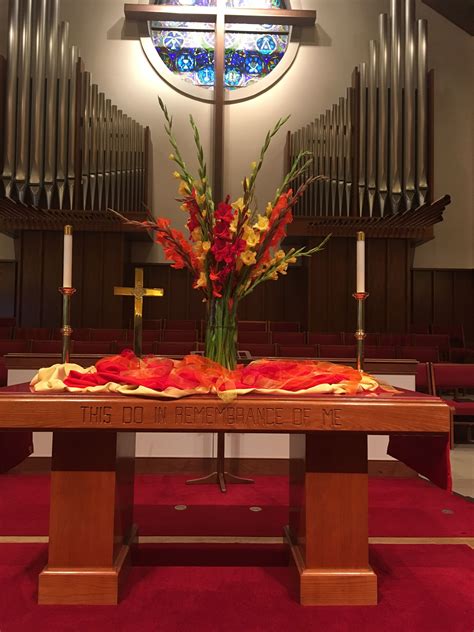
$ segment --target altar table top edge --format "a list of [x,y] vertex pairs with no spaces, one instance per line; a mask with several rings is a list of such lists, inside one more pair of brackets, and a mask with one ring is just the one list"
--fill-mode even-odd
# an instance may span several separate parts
[[213,394],[192,396],[179,399],[150,398],[110,393],[31,393],[28,383],[0,388],[0,429],[28,428],[34,430],[74,429],[135,431],[248,432],[281,432],[348,431],[372,434],[411,433],[450,433],[450,409],[440,398],[410,391],[402,391],[397,394],[388,393],[347,395],[320,394],[290,396],[250,393],[225,403]]

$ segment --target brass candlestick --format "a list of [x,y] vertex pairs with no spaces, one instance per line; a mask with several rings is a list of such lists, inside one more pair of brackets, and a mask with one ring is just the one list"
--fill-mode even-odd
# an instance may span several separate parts
[[364,340],[366,336],[365,329],[365,299],[370,295],[366,292],[357,292],[352,295],[357,300],[357,329],[354,335],[356,339],[357,343],[356,366],[357,370],[362,371],[364,363]]
[[70,322],[70,317],[71,297],[76,291],[76,289],[72,287],[60,287],[59,291],[63,296],[62,323],[61,333],[62,335],[62,363],[70,363],[70,353],[72,329]]

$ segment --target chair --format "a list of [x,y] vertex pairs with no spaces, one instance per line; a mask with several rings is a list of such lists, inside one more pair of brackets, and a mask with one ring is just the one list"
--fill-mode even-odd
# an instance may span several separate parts
[[283,331],[290,332],[300,332],[300,323],[295,321],[269,321],[268,326],[269,331],[274,332],[279,332]]
[[[154,354],[154,341],[142,341],[142,355],[150,355]],[[125,349],[129,349],[133,350],[133,342],[127,341],[117,341],[115,344],[115,349],[118,354]]]
[[1,318],[0,319],[0,327],[15,327],[16,325],[16,318],[12,317],[3,317]]
[[7,386],[8,382],[8,370],[5,364],[4,358],[0,356],[0,387],[2,387]]
[[271,333],[271,337],[273,343],[284,345],[295,345],[306,344],[306,336],[304,332],[286,331],[277,331]]
[[[379,345],[379,335],[376,333],[366,333],[364,341],[365,345],[374,346]],[[342,335],[343,344],[350,345],[354,344],[355,339],[354,332],[343,332]]]
[[276,346],[271,343],[238,343],[239,351],[248,351],[251,357],[276,357]]
[[143,328],[149,330],[161,330],[163,327],[163,320],[161,319],[144,319],[143,322]]
[[[152,342],[159,341],[161,333],[160,330],[156,330],[150,329],[152,330],[146,330],[142,331],[142,338],[143,342]],[[132,331],[128,339],[129,341],[133,341],[133,333]]]
[[430,332],[430,326],[428,325],[410,324],[408,328],[409,333],[416,334],[429,334]]
[[189,319],[165,319],[163,323],[163,329],[180,330],[197,330],[199,325],[198,321]]
[[437,325],[432,324],[431,329],[431,334],[444,334],[449,336],[450,342],[450,347],[465,347],[465,340],[464,329],[462,324],[449,326],[449,327]]
[[317,357],[317,350],[316,345],[300,344],[302,345],[276,345],[277,349],[277,355],[283,357],[294,357],[313,358]]
[[408,359],[415,359],[421,362],[439,362],[439,351],[437,347],[417,346],[419,347],[413,346],[405,345],[399,347],[399,351],[398,354],[399,358]]
[[0,356],[3,356],[9,353],[28,353],[30,349],[30,341],[25,339],[20,339],[18,340],[0,340]]
[[383,345],[364,345],[364,354],[366,358],[382,358],[386,359],[390,358],[392,359],[397,357],[397,350],[395,346]]
[[249,331],[268,331],[268,325],[267,321],[258,321],[242,320],[238,320],[238,332]]
[[415,346],[423,346],[438,347],[439,351],[443,355],[443,359],[447,359],[449,353],[450,343],[449,335],[445,334],[410,334],[410,345]]
[[8,379],[8,371],[6,367],[5,362],[2,356],[6,355],[9,353],[26,353],[29,351],[30,341],[26,340],[0,340],[0,386],[6,386]]
[[127,340],[128,332],[130,330],[124,329],[104,329],[90,329],[90,341],[99,341],[104,342],[120,340],[124,341]]
[[160,342],[156,343],[156,351],[157,355],[174,356],[182,357],[183,356],[188,355],[193,351],[197,350],[196,343],[191,341],[186,341],[184,342]]
[[198,337],[197,330],[188,329],[177,329],[179,330],[163,329],[161,336],[161,341],[166,342],[187,342],[191,341],[193,342],[197,341]]
[[1,326],[0,327],[0,339],[4,340],[11,339],[12,337],[13,331],[13,327]]
[[419,362],[416,367],[415,386],[415,391],[429,394],[433,394],[432,375],[431,363]]
[[329,333],[307,332],[307,344],[337,345],[343,342],[341,333]]
[[51,329],[42,327],[33,328],[29,328],[17,327],[14,331],[14,339],[43,340],[49,340],[51,337]]
[[[90,328],[73,328],[72,335],[72,340],[89,341],[90,339]],[[62,334],[60,328],[53,330],[52,335],[52,340],[58,340],[62,338]]]
[[453,423],[467,426],[467,438],[470,443],[474,443],[472,435],[472,428],[474,424],[474,364],[454,364],[446,363],[438,364],[436,363],[432,365],[432,381],[434,394],[441,396],[449,405],[453,410]]
[[86,341],[72,340],[72,354],[81,354],[104,355],[108,355],[114,353],[115,349],[115,344],[111,341]]
[[392,333],[378,333],[378,344],[381,345],[396,345],[394,346],[409,345],[410,343],[410,334]]
[[462,364],[469,363],[474,363],[474,348],[467,348],[451,347],[449,353],[449,362],[452,363]]
[[262,331],[244,331],[238,330],[237,336],[239,344],[243,343],[260,344],[266,344],[271,343],[272,334],[270,332]]
[[319,349],[320,353],[320,357],[325,358],[356,358],[356,345],[341,345],[343,344],[335,345],[326,345],[320,344]]
[[31,353],[37,353],[41,354],[45,353],[48,354],[52,353],[57,354],[62,354],[62,340],[31,340]]

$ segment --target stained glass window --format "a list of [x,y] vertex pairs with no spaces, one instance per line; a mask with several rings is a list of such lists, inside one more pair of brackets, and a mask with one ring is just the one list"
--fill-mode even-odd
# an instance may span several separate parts
[[[268,75],[281,60],[288,46],[289,40],[289,26],[279,25],[227,24],[225,36],[225,69],[224,80],[226,88],[233,89],[245,87]],[[170,71],[187,81],[199,86],[210,87],[214,86],[214,24],[208,23],[176,22],[155,21],[150,23],[150,34],[155,48],[161,59]],[[284,8],[284,0],[226,0],[226,6],[236,8],[267,8],[280,9]],[[155,4],[189,6],[216,6],[216,0],[155,0]]]

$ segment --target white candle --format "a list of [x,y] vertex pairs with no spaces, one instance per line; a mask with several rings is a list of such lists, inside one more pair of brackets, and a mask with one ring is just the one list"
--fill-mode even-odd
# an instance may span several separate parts
[[364,232],[359,231],[361,232],[357,232],[356,255],[356,292],[361,293],[365,292],[365,236]]
[[72,287],[72,226],[66,225],[64,228],[64,239],[63,262],[63,287],[68,288]]

